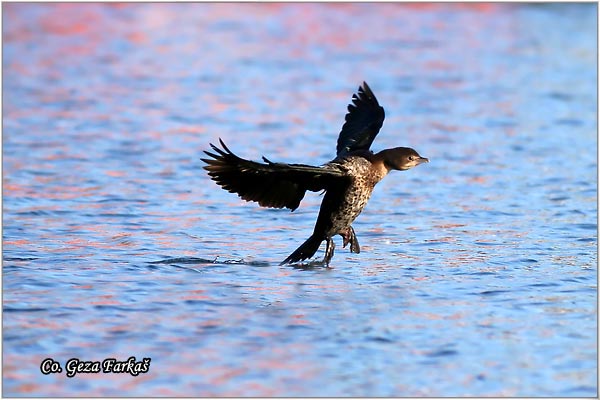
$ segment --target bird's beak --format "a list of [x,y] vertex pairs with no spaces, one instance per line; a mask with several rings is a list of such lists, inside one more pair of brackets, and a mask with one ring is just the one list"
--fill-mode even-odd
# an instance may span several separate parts
[[417,159],[418,163],[419,164],[424,163],[428,163],[429,161],[429,159],[424,157],[420,157]]

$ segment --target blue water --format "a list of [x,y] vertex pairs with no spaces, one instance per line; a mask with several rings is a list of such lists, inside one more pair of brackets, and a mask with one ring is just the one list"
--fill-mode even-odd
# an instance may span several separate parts
[[[595,4],[514,5],[510,4],[6,4],[3,10],[3,395],[13,396],[597,396],[597,12]],[[218,188],[201,168],[202,151],[221,137],[240,157],[320,164],[331,160],[348,101],[363,80],[367,81],[386,110],[386,120],[373,150],[408,145],[432,161],[409,171],[392,173],[380,184],[354,226],[363,251],[358,256],[338,246],[330,268],[277,265],[311,234],[321,197],[310,192],[296,212],[260,208]],[[68,359],[126,361],[152,358],[148,372],[133,376],[127,373],[66,374]],[[61,364],[62,373],[41,374],[40,364],[49,357]]]

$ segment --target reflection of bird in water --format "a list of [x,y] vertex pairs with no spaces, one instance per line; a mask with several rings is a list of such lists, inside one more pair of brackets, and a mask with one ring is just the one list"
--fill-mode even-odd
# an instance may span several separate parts
[[313,257],[324,239],[326,243],[324,263],[328,265],[334,254],[335,245],[331,237],[338,234],[342,236],[344,248],[349,242],[351,252],[360,253],[360,247],[351,224],[364,208],[376,184],[391,170],[406,170],[430,160],[420,156],[413,148],[399,147],[383,150],[375,154],[368,149],[382,126],[385,114],[368,85],[364,82],[353,97],[337,142],[337,155],[335,159],[321,166],[272,162],[263,157],[263,162],[250,161],[238,157],[220,140],[221,148],[211,144],[214,153],[205,151],[210,158],[204,159],[209,176],[224,189],[237,194],[246,201],[255,201],[265,207],[297,209],[307,190],[325,192],[313,233],[303,244],[284,260],[282,264],[298,262]]

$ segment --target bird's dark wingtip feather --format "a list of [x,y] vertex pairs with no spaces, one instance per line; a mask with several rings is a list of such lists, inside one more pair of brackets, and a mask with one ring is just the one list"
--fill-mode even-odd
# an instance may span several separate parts
[[362,94],[369,100],[375,102],[373,103],[379,106],[379,104],[371,89],[368,84],[364,81],[363,80],[363,84],[359,91]]
[[203,152],[210,157],[214,158],[218,158],[221,157],[209,151],[205,150]]
[[375,137],[378,133],[383,123],[385,116],[384,110],[379,104],[377,99],[366,81],[363,81],[358,90],[352,97],[351,103],[347,107],[348,112],[345,117],[345,121],[339,135],[336,149],[338,156],[344,153],[362,149],[368,150]]
[[234,153],[225,145],[224,141],[220,138],[219,137],[219,141],[222,147],[227,153],[232,154]]

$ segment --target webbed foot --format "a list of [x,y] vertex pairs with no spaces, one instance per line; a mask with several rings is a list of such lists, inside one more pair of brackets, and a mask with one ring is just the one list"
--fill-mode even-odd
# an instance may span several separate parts
[[343,238],[343,247],[345,248],[348,243],[350,243],[350,251],[357,254],[360,253],[360,246],[356,237],[354,230],[352,226],[350,226],[347,230],[347,231],[342,234],[340,234]]

